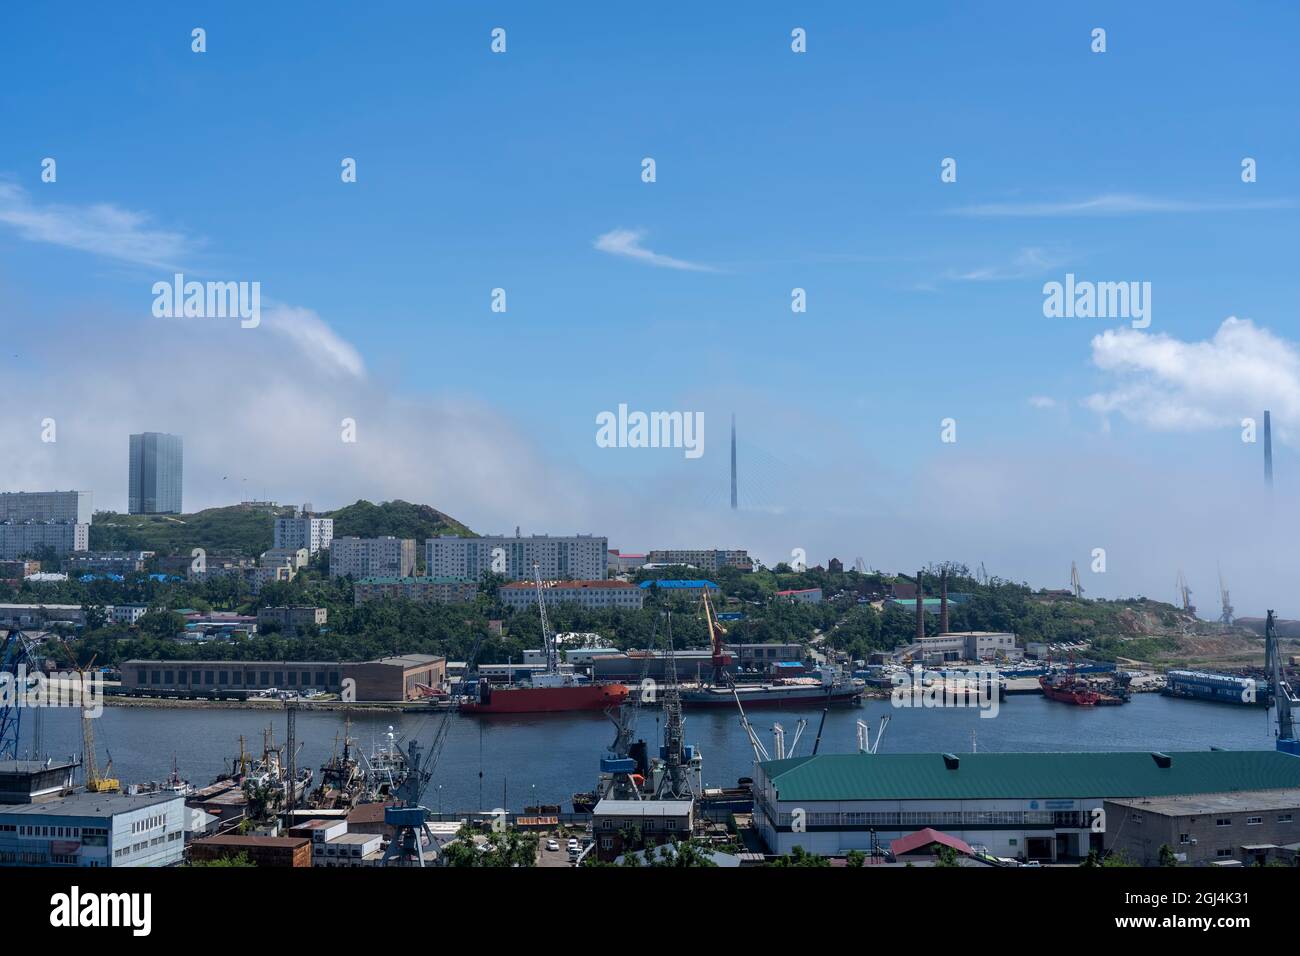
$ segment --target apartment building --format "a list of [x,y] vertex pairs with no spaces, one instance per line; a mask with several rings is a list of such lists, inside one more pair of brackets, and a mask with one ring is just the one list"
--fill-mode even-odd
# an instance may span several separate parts
[[0,493],[0,522],[52,522],[89,525],[92,520],[92,493],[88,491],[53,491],[49,492],[12,492]]
[[7,560],[36,556],[48,549],[58,558],[73,552],[88,550],[89,528],[92,518],[91,492],[82,491],[55,492],[18,492],[0,493],[0,559]]
[[354,605],[387,598],[438,603],[464,603],[473,601],[478,591],[478,583],[472,580],[447,577],[367,577],[354,582]]
[[273,545],[274,549],[306,549],[309,555],[313,555],[322,550],[330,550],[334,532],[334,519],[317,517],[304,510],[290,517],[279,517],[275,520]]
[[707,572],[715,573],[722,568],[731,567],[746,571],[753,571],[753,563],[746,550],[703,550],[681,549],[661,549],[650,551],[645,557],[645,563],[661,565],[688,565]]
[[326,625],[328,617],[328,609],[309,606],[283,606],[281,607],[263,607],[258,612],[258,624],[260,628],[268,624],[275,624],[281,633],[293,634],[307,627],[322,627]]
[[[616,608],[628,610],[637,610],[643,607],[645,592],[634,584],[613,580],[593,580],[589,581],[544,581],[542,587],[543,599],[548,607],[573,602],[585,608]],[[515,582],[503,586],[497,591],[501,602],[509,610],[518,610],[534,606],[536,602],[536,585],[531,582]]]
[[148,560],[154,556],[155,552],[149,551],[86,551],[69,555],[63,564],[64,570],[73,575],[79,575],[89,573],[103,573],[124,575],[144,571]]
[[564,536],[535,535],[527,537],[490,536],[474,538],[455,536],[438,536],[426,540],[426,571],[430,576],[467,578],[477,581],[486,573],[494,571],[512,580],[532,580],[536,563],[543,579],[562,580],[604,580],[608,571],[608,538],[589,535]]
[[388,536],[377,538],[342,537],[333,539],[330,548],[330,576],[334,578],[350,576],[356,579],[375,577],[410,577],[414,572],[416,543],[414,539],[403,539]]

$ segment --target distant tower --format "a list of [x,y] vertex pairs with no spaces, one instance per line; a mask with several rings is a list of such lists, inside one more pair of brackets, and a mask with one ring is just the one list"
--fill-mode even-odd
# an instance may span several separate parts
[[925,636],[923,592],[922,583],[922,572],[918,571],[916,577],[916,590],[915,603],[916,623],[916,641],[919,643]]
[[941,573],[941,599],[940,622],[940,632],[945,634],[949,632],[949,614],[947,582],[948,582],[948,572],[946,566]]
[[732,511],[736,511],[736,412],[732,412]]
[[1273,478],[1270,411],[1265,410],[1264,415],[1264,464],[1266,488],[1271,489],[1273,485]]

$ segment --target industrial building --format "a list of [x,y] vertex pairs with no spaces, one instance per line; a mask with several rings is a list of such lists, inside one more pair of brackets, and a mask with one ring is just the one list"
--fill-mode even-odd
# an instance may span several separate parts
[[[615,580],[592,580],[588,581],[543,581],[542,594],[547,606],[572,603],[588,609],[616,608],[626,610],[637,610],[643,607],[645,592],[635,585]],[[498,589],[498,596],[503,606],[511,610],[518,610],[535,607],[537,599],[536,584],[529,582],[517,582],[504,585]]]
[[69,762],[22,760],[0,760],[0,804],[20,804],[36,802],[54,797],[72,789],[76,764]]
[[384,658],[368,662],[343,665],[345,680],[355,680],[355,700],[360,701],[401,701],[418,699],[428,695],[429,691],[442,689],[446,682],[446,662],[444,657],[421,654],[411,654]]
[[755,826],[772,853],[787,854],[796,846],[821,855],[842,855],[850,849],[868,850],[929,826],[1000,856],[1042,861],[1079,860],[1091,850],[1102,850],[1109,831],[1122,825],[1103,810],[1105,801],[1300,788],[1300,760],[1278,751],[1204,751],[1163,754],[1135,752],[1053,753],[876,754],[822,755],[756,763],[753,788]]
[[498,573],[511,580],[531,580],[534,576],[534,563],[543,579],[582,580],[602,580],[608,576],[608,538],[589,535],[560,536],[535,535],[527,537],[490,536],[473,538],[454,536],[439,536],[426,539],[426,571],[430,576],[467,578],[479,582],[484,574],[499,568]]
[[639,833],[639,844],[625,848],[633,850],[689,839],[693,832],[694,820],[694,804],[692,800],[627,800],[601,799],[592,811],[592,831],[598,859],[609,862],[625,852],[624,832],[630,830]]
[[128,514],[182,514],[183,460],[183,442],[181,436],[162,433],[147,432],[129,436]]
[[212,696],[223,695],[239,696],[254,691],[281,690],[300,691],[311,689],[327,693],[341,693],[344,665],[338,662],[300,661],[132,660],[121,663],[122,689],[127,693]]
[[65,623],[82,627],[85,623],[85,611],[82,605],[60,604],[0,604],[0,627],[28,629],[41,628],[54,623]]
[[65,796],[14,805],[0,804],[0,866],[152,867],[174,865],[183,861],[186,813],[183,797],[172,793],[140,795],[80,792]]
[[1108,800],[1104,804],[1106,824],[1105,849],[1125,854],[1141,867],[1161,865],[1161,847],[1168,847],[1179,862],[1192,865],[1264,863],[1285,855],[1277,852],[1300,844],[1300,789],[1286,789]]
[[279,691],[304,692],[309,690],[340,695],[350,685],[358,702],[399,701],[419,698],[426,695],[423,687],[440,688],[445,681],[445,659],[430,655],[412,654],[364,662],[276,661],[130,660],[121,664],[122,690],[131,694],[177,696],[242,696],[252,692]]

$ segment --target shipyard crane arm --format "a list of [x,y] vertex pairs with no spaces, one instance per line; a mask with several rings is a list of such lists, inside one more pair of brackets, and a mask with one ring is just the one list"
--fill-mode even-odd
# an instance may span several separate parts
[[[16,699],[26,690],[27,673],[37,668],[35,645],[22,630],[8,630],[0,641],[0,687],[9,684],[9,692],[0,696],[0,760],[17,760],[20,755],[18,751],[22,717],[25,709]],[[39,741],[34,740],[33,756],[39,756]]]
[[1300,701],[1284,674],[1276,634],[1274,612],[1268,609],[1266,619],[1265,636],[1266,670],[1272,683],[1273,699],[1278,709],[1277,719],[1279,740],[1295,741],[1295,711],[1300,709]]
[[726,669],[732,662],[732,658],[726,652],[724,638],[727,632],[717,619],[711,604],[707,586],[703,591],[703,603],[706,621],[709,631],[712,651],[711,660],[713,671],[712,679],[715,686],[724,684],[727,679]]

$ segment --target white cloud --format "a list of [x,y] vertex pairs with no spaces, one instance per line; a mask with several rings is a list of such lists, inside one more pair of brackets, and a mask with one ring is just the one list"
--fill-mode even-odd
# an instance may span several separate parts
[[1290,208],[1296,204],[1290,199],[1220,202],[1180,200],[1131,194],[1103,194],[1094,197],[1072,201],[1039,201],[1001,202],[971,205],[950,210],[953,214],[977,217],[996,217],[1111,216],[1174,213],[1225,212]]
[[[1239,426],[1243,416],[1259,416],[1267,407],[1282,423],[1300,421],[1300,355],[1295,344],[1245,320],[1228,317],[1209,341],[1185,342],[1162,333],[1154,334],[1131,329],[1108,330],[1092,339],[1092,362],[1117,380],[1113,388],[1089,396],[1084,404],[1102,414],[1118,413],[1128,419],[1158,430],[1196,430]],[[1285,437],[1285,425],[1278,429],[1280,437]]]
[[137,265],[168,269],[178,268],[180,263],[193,256],[200,243],[180,233],[149,226],[149,216],[108,203],[80,206],[65,204],[35,204],[23,189],[11,183],[0,183],[0,222],[12,227],[22,238],[78,250]]
[[1029,406],[1040,409],[1050,409],[1056,407],[1056,400],[1047,396],[1033,396],[1028,399]]
[[646,233],[643,229],[630,230],[621,228],[612,230],[598,237],[594,243],[595,249],[612,255],[629,258],[656,266],[681,270],[712,272],[717,270],[710,266],[694,263],[653,252],[640,244]]
[[302,353],[324,371],[362,379],[365,375],[364,362],[355,348],[340,336],[312,310],[301,307],[282,305],[270,305],[263,319],[265,327],[285,337],[298,346]]
[[1062,264],[1063,259],[1039,247],[1027,247],[1020,250],[1006,263],[993,266],[987,266],[960,273],[950,273],[948,279],[956,281],[1002,281],[1019,279],[1041,274]]

